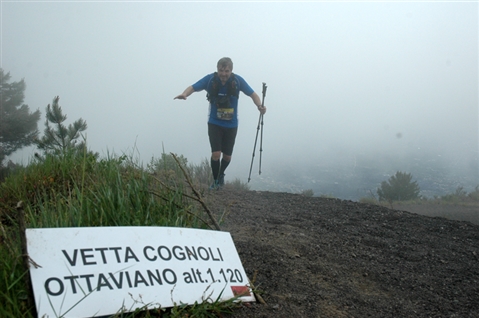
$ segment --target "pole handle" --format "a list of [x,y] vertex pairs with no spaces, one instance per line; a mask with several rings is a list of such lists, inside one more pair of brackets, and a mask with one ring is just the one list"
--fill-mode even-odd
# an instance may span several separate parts
[[267,86],[265,82],[263,82],[262,85],[263,85],[262,88],[262,107],[264,107],[264,101],[266,94]]

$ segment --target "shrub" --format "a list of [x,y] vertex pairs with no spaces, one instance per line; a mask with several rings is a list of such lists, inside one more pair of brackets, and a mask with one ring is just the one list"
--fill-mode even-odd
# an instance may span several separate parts
[[194,183],[198,185],[208,185],[212,182],[211,181],[213,178],[209,160],[210,159],[204,158],[201,162],[200,164],[191,164],[188,168],[189,170]]
[[303,190],[301,191],[301,195],[308,197],[313,197],[314,195],[314,193],[312,189],[306,189],[308,190]]
[[384,181],[381,183],[381,187],[377,189],[377,193],[380,201],[385,200],[389,202],[397,201],[401,201],[414,200],[419,198],[420,189],[416,181],[411,182],[413,176],[410,174],[397,171],[395,175],[390,177],[388,181]]
[[373,197],[363,197],[359,199],[359,202],[362,203],[372,204],[376,204],[378,203],[376,199]]
[[476,186],[474,191],[467,193],[467,191],[461,186],[460,186],[454,191],[456,192],[448,194],[441,196],[440,196],[439,200],[447,202],[456,204],[459,203],[464,203],[479,202],[479,186]]
[[473,201],[479,202],[479,185],[477,186],[476,186],[474,191],[470,192],[468,195],[469,198]]
[[52,105],[48,104],[46,111],[46,118],[44,134],[41,138],[35,140],[38,149],[42,150],[46,154],[64,154],[70,149],[74,149],[81,154],[86,148],[86,140],[79,141],[80,137],[83,137],[82,133],[87,129],[87,122],[80,118],[72,124],[65,126],[64,123],[68,117],[62,113],[62,109],[59,104],[59,96],[56,96],[53,100]]
[[[160,158],[152,158],[148,165],[148,169],[150,173],[155,173],[169,171],[180,176],[182,175],[181,171],[176,161],[171,153],[170,154],[163,152]],[[182,166],[186,166],[188,162],[186,158],[182,155],[180,155],[176,157],[178,158],[179,162]]]
[[9,174],[14,172],[20,168],[20,165],[16,164],[10,160],[9,160],[6,166],[0,165],[0,183],[4,181]]
[[233,181],[229,182],[227,182],[227,185],[232,188],[238,190],[242,190],[246,191],[250,190],[250,188],[248,184],[244,182],[242,182],[239,178],[235,178]]

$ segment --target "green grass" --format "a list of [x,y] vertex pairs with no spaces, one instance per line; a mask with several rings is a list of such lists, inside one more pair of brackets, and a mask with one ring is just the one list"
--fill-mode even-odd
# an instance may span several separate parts
[[0,248],[0,280],[0,297],[1,301],[0,310],[0,317],[10,317],[14,318],[19,317],[31,317],[27,304],[27,294],[23,279],[28,273],[23,267],[19,251],[8,251],[8,248]]
[[[23,267],[18,224],[18,213],[15,208],[19,201],[23,201],[27,228],[87,227],[102,226],[163,226],[209,228],[205,212],[189,192],[188,185],[177,168],[171,160],[174,156],[165,154],[158,160],[153,160],[145,170],[127,156],[110,156],[103,160],[87,154],[79,155],[72,152],[57,156],[51,155],[33,162],[8,176],[0,187],[0,317],[32,317],[32,311],[28,308],[27,291],[23,278],[28,274]],[[145,310],[141,308],[132,313],[118,313],[113,317],[160,317],[178,317],[187,315],[191,317],[214,317],[231,310],[233,302],[220,302],[216,300],[207,299],[202,303],[191,305],[178,305],[171,309]],[[192,166],[186,167],[186,171],[202,178],[192,178],[194,184],[200,185],[205,182],[207,171],[204,166],[209,164],[205,162],[198,167]],[[186,165],[186,159],[179,157],[179,164]]]

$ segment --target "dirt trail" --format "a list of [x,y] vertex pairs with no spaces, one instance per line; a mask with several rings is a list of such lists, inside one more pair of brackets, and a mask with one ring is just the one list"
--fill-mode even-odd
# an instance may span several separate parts
[[206,200],[217,215],[226,214],[222,229],[231,233],[248,276],[255,279],[255,287],[260,290],[267,305],[255,304],[244,306],[232,317],[479,317],[479,226],[471,223],[423,216],[403,211],[349,201],[302,196],[297,194],[232,190],[226,187],[221,190],[209,194]]

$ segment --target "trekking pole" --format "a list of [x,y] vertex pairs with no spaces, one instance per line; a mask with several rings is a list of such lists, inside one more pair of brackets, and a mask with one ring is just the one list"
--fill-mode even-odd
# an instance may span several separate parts
[[[260,114],[258,122],[256,135],[254,145],[252,157],[249,174],[248,180],[248,184],[251,179],[251,175],[253,163],[255,155],[255,151],[257,143],[258,136],[260,128],[260,124],[261,126],[263,123],[263,114]],[[264,100],[266,93],[266,87],[267,89],[266,83],[263,83],[263,88],[262,95],[263,93],[262,107],[264,107]],[[262,139],[261,141],[261,148],[262,146]],[[261,135],[261,140],[262,138],[262,133]],[[261,167],[260,170],[261,172]]]
[[[262,149],[263,139],[263,127],[264,123],[263,119],[264,117],[262,113],[260,117],[261,119],[261,126],[260,145],[260,150],[259,169],[259,175],[261,175],[262,153],[263,149],[263,147]],[[263,83],[262,98],[262,108],[264,105],[264,101],[267,87],[265,83]]]

